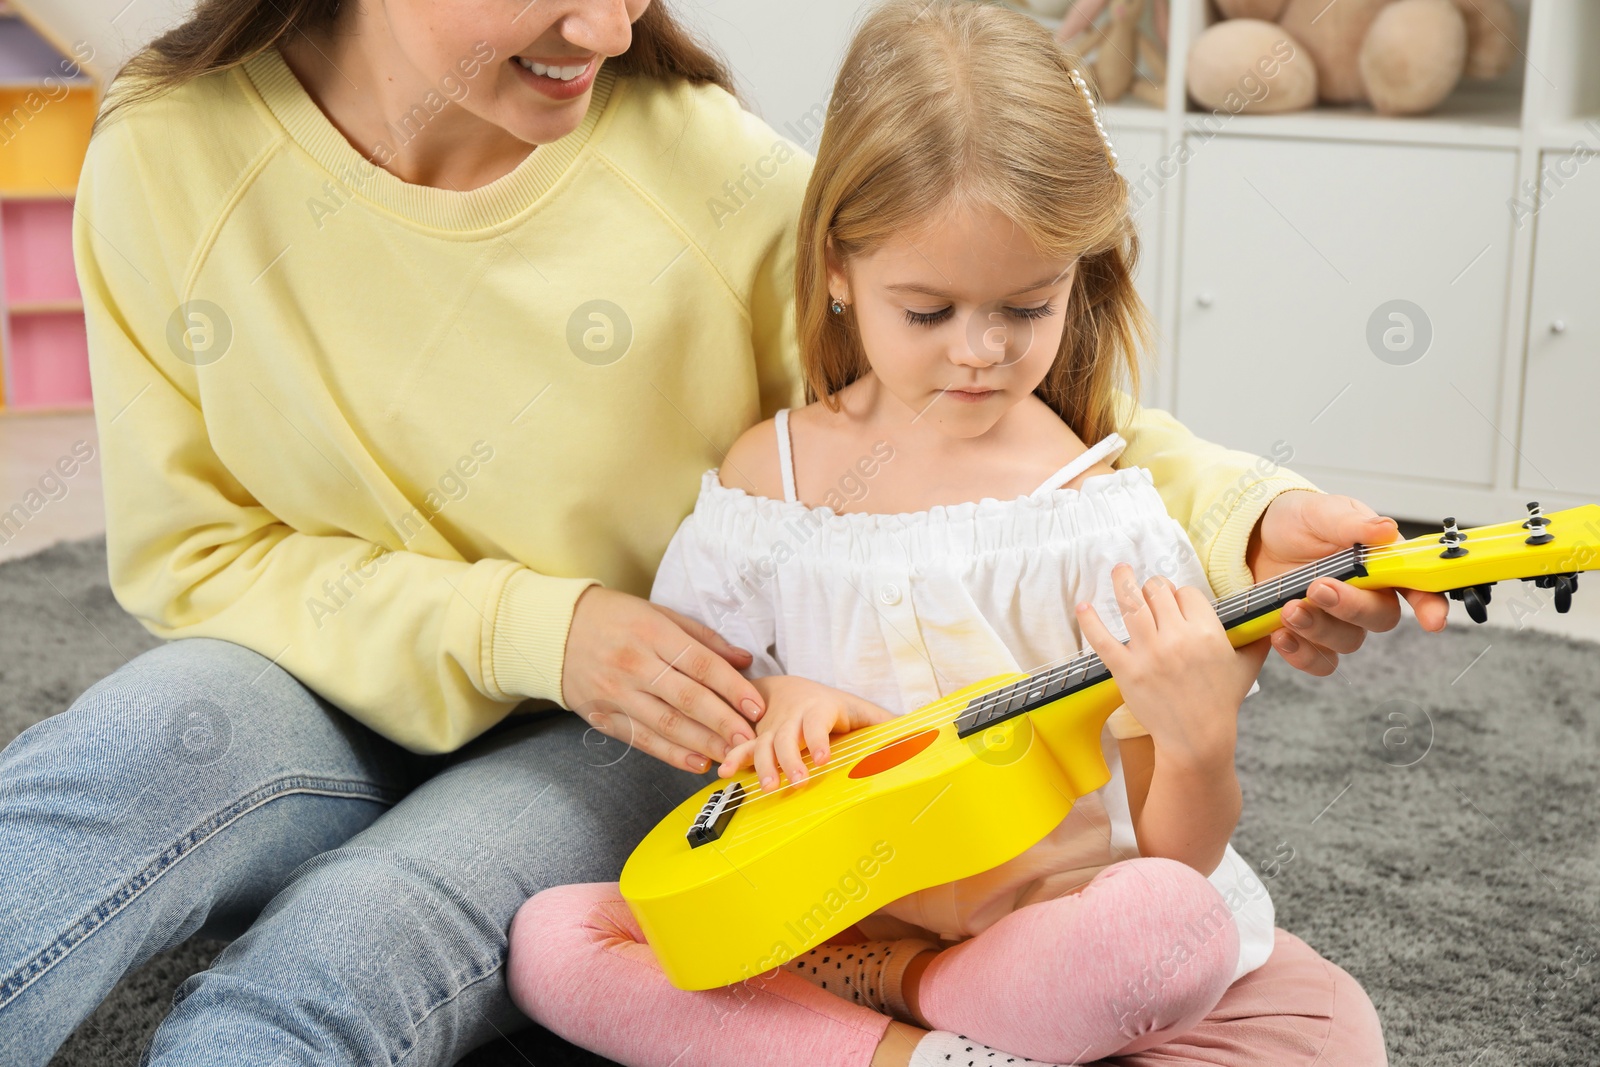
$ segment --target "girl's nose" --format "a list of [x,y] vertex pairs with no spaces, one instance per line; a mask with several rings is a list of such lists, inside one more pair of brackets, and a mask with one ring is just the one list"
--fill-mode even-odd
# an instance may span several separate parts
[[986,306],[975,309],[969,317],[963,337],[954,339],[952,344],[959,344],[962,352],[951,352],[952,361],[964,366],[1003,366],[1018,362],[1027,351],[1032,339],[1031,322],[1017,323],[998,307]]

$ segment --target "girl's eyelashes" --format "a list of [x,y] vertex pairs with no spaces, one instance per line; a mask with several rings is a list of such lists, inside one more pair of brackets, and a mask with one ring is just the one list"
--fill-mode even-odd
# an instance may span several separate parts
[[[929,326],[937,324],[948,318],[954,312],[950,306],[935,312],[919,312],[906,309],[905,316],[909,324]],[[1016,317],[1024,319],[1037,319],[1047,317],[1055,313],[1054,302],[1048,302],[1042,306],[1031,308],[1010,307],[1005,310]]]
[[926,313],[906,309],[905,314],[908,323],[912,325],[932,325],[944,321],[953,312],[949,306],[938,311]]

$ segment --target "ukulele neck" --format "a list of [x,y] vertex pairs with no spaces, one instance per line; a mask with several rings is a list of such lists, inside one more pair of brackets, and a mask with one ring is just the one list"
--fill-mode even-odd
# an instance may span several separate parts
[[[957,736],[967,737],[1013,717],[1030,712],[1110,681],[1111,675],[1098,654],[1088,650],[1059,665],[1035,672],[1026,678],[973,698],[956,716]],[[1211,603],[1226,630],[1233,630],[1280,609],[1290,601],[1303,597],[1312,581],[1322,576],[1343,580],[1366,575],[1363,545],[1358,545]],[[1115,706],[1105,709],[1108,716]]]

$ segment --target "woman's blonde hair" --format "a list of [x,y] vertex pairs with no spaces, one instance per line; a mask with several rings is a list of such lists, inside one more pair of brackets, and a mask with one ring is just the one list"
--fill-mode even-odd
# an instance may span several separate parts
[[1090,444],[1118,428],[1117,388],[1139,397],[1139,354],[1151,335],[1148,314],[1132,283],[1139,250],[1125,182],[1115,169],[1089,103],[1072,79],[1073,61],[1044,27],[1024,14],[974,0],[888,0],[871,11],[853,38],[836,81],[797,229],[796,316],[807,403],[818,399],[838,411],[836,392],[869,370],[851,314],[830,313],[827,256],[830,244],[839,266],[900,234],[917,233],[940,208],[962,203],[991,205],[1028,234],[1045,258],[1079,257],[1056,361],[1034,392]]

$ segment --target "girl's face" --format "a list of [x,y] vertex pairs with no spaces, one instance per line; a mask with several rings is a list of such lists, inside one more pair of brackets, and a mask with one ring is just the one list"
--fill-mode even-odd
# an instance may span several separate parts
[[843,274],[830,265],[830,293],[852,306],[865,354],[880,385],[914,415],[923,415],[951,437],[972,438],[986,434],[1012,406],[1033,392],[1052,366],[1064,330],[1064,312],[1075,276],[1076,260],[1043,258],[1030,239],[995,208],[962,206],[943,211],[918,235],[900,235],[869,253],[852,258]]
[[[387,0],[379,9],[401,59],[413,69],[393,72],[390,80],[408,80],[425,119],[429,91],[529,144],[546,144],[568,134],[580,124],[587,111],[594,78],[605,59],[625,52],[632,41],[632,25],[648,8],[649,0]],[[525,66],[522,60],[540,64],[547,72],[541,75]],[[563,77],[550,77],[550,66]]]

